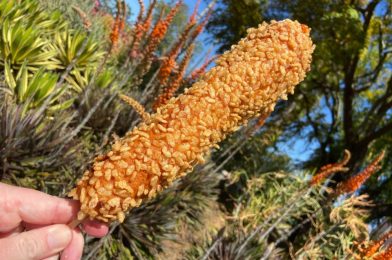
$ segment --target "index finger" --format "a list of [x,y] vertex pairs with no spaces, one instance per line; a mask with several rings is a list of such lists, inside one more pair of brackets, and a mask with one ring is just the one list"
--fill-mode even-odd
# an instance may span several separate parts
[[56,223],[60,223],[65,224],[74,219],[79,209],[79,205],[78,202],[60,198],[37,191],[29,189],[12,186],[0,183],[0,232],[2,233],[7,232],[17,227],[22,221],[31,224],[48,225]]

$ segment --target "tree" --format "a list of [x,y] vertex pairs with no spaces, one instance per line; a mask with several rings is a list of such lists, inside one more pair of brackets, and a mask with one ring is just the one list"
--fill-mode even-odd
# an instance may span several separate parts
[[[252,0],[253,5],[259,4],[259,10],[264,10],[253,22],[262,22],[261,17],[272,19],[283,19],[289,17],[308,25],[312,28],[312,37],[316,45],[311,72],[305,81],[288,104],[284,105],[273,114],[269,121],[274,124],[275,119],[279,121],[279,128],[284,132],[278,139],[286,142],[291,139],[305,139],[308,143],[312,142],[317,144],[317,148],[306,166],[317,167],[336,160],[345,148],[353,153],[350,166],[352,174],[362,168],[369,156],[383,148],[388,150],[392,145],[385,140],[390,140],[392,133],[392,83],[391,68],[392,56],[391,11],[392,1],[325,1],[291,1],[282,0],[271,2],[267,7]],[[213,16],[208,28],[217,41],[221,43],[221,50],[231,43],[230,38],[222,37],[219,23],[223,17],[232,19],[227,24],[242,23],[241,19],[237,20],[229,15],[231,11],[230,7],[238,1],[220,1],[219,12]],[[385,194],[392,184],[388,176],[385,182],[374,181],[367,187],[368,191],[378,191],[371,193],[372,197],[384,205],[392,199]],[[281,113],[292,102],[296,104],[286,120],[279,120]],[[241,38],[242,32],[225,26],[226,34]],[[380,211],[372,217],[382,217],[386,210]],[[338,175],[337,181],[350,175]],[[246,15],[246,11],[239,10],[242,15]]]
[[219,0],[217,6],[213,13],[209,23],[207,25],[207,30],[214,35],[220,46],[219,51],[221,52],[230,48],[232,44],[237,42],[246,35],[246,29],[257,26],[263,18],[262,11],[267,2],[266,0],[241,0],[237,1],[227,0]]

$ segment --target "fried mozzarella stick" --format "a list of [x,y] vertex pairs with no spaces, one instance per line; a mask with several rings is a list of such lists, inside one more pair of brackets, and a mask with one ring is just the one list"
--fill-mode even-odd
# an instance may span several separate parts
[[227,134],[232,133],[251,118],[272,112],[278,99],[287,99],[287,93],[293,93],[295,85],[302,81],[310,67],[311,57],[314,47],[309,35],[310,28],[295,21],[286,20],[278,22],[264,23],[257,28],[249,29],[247,37],[243,39],[229,51],[225,53],[216,61],[216,65],[182,95],[172,99],[150,116],[145,116],[146,120],[113,144],[111,151],[104,155],[96,158],[92,168],[85,173],[75,189],[70,192],[70,196],[82,203],[78,218],[83,219],[87,217],[107,222],[116,221],[123,222],[127,211],[131,208],[139,206],[143,201],[154,197],[157,193],[188,172],[198,163],[203,163],[203,156],[225,138]]

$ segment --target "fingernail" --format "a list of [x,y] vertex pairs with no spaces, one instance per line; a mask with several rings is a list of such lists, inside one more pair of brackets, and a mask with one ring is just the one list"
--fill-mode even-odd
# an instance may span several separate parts
[[72,238],[72,234],[70,229],[66,226],[64,225],[60,225],[58,226],[53,228],[49,230],[47,239],[48,245],[51,250],[56,251],[64,249],[70,242]]

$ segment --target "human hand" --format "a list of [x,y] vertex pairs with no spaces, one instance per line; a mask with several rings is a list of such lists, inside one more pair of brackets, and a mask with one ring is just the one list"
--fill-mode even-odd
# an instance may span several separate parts
[[[74,220],[79,209],[79,202],[63,199],[30,189],[15,187],[0,183],[0,259],[14,260],[15,259],[58,259],[61,252],[61,259],[77,260],[81,258],[84,242],[83,236],[78,228],[73,230],[69,228],[66,224]],[[108,231],[108,227],[100,223],[86,220],[83,224],[84,231],[91,236],[100,237],[104,236]]]

